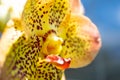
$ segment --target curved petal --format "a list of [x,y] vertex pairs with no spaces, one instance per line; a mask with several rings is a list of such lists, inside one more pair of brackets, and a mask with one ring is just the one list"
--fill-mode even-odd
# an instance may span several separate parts
[[64,58],[71,58],[71,63],[70,68],[76,68],[85,66],[93,61],[99,50],[101,46],[101,42],[99,33],[96,26],[86,17],[82,15],[80,16],[71,15],[71,16],[70,20],[66,23],[65,30],[66,28],[66,32],[60,34],[64,34],[66,37],[64,39],[63,47],[61,52],[60,55]]

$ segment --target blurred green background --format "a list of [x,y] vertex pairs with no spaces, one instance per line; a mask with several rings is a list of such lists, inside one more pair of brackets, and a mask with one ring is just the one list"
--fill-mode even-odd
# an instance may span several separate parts
[[[83,68],[75,69],[70,69],[66,70],[66,74],[67,80],[120,80],[120,50],[119,52],[120,48],[120,0],[82,0],[85,10],[85,15],[89,17],[97,26],[100,32],[102,39],[102,47],[98,55],[94,61],[88,66]],[[8,9],[4,9],[2,10],[0,10],[0,20],[1,20],[5,22],[7,21],[3,19],[2,18],[6,17],[2,15],[7,13],[8,12],[4,13]],[[6,19],[9,18],[9,15],[7,15]],[[2,28],[2,24],[1,23],[0,28]]]

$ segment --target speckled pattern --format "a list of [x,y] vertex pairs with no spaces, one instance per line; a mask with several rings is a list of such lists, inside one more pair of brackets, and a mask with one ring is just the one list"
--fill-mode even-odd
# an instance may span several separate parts
[[43,38],[41,37],[36,36],[32,37],[28,40],[26,38],[24,34],[22,34],[19,38],[12,46],[9,52],[10,53],[7,57],[3,68],[2,69],[2,78],[0,80],[27,80],[25,79],[32,80],[39,80],[37,79],[44,80],[60,80],[62,76],[63,70],[60,70],[55,67],[57,66],[52,65],[52,64],[41,60],[44,59],[45,55],[42,55],[40,52],[40,51],[42,47],[43,42]]
[[[94,59],[99,48],[95,46],[100,42],[97,41],[99,36],[95,36],[85,29],[91,29],[95,27],[95,26],[89,19],[82,15],[74,15],[71,13],[69,0],[27,0],[27,1],[22,14],[21,19],[15,19],[13,20],[14,24],[13,27],[16,31],[15,33],[20,30],[21,34],[18,38],[16,38],[9,50],[7,52],[6,59],[3,66],[0,78],[0,80],[61,80],[64,70],[58,68],[56,65],[46,61],[45,59],[49,54],[53,54],[49,52],[47,53],[46,53],[43,48],[48,48],[48,42],[51,44],[55,44],[54,43],[54,39],[46,39],[49,37],[54,38],[55,36],[55,41],[57,37],[57,40],[62,39],[61,44],[57,43],[56,41],[55,45],[51,45],[53,49],[50,48],[50,50],[54,50],[54,54],[52,55],[57,55],[63,58],[70,58],[71,60],[70,67],[68,68],[77,68],[82,67],[88,64]],[[55,34],[51,37],[50,34]],[[61,49],[59,49],[53,48],[57,47]],[[96,27],[95,29],[92,29],[97,31]],[[47,41],[49,40],[53,41],[53,42]],[[59,45],[56,46],[56,44],[60,44]],[[95,34],[97,33],[99,32],[95,32]],[[12,38],[13,37],[9,38],[12,39]],[[10,24],[8,27],[9,28]]]
[[[14,19],[14,29],[15,27],[17,32],[17,30],[21,30],[23,33],[12,46],[9,51],[3,69],[2,70],[2,76],[1,80],[26,80],[24,79],[33,80],[39,80],[37,79],[44,80],[59,80],[62,78],[62,74],[63,70],[60,70],[58,69],[53,65],[52,64],[41,60],[45,58],[45,55],[40,53],[40,51],[45,40],[48,35],[52,33],[53,33],[57,32],[49,26],[53,24],[57,25],[60,24],[66,13],[66,11],[64,11],[64,7],[67,11],[68,6],[66,6],[66,4],[68,5],[69,0],[60,0],[62,1],[56,0],[47,0],[45,1],[41,0],[37,0],[31,1],[33,0],[28,0],[26,4],[21,18],[22,22],[18,19]],[[52,21],[55,16],[59,18],[56,19],[56,22]],[[39,63],[39,58],[41,61]],[[54,16],[53,18],[53,14],[55,14]],[[58,7],[61,6],[61,8]],[[21,24],[22,26],[22,27],[20,26]],[[63,6],[65,5],[66,7]],[[61,17],[60,15],[61,13]],[[57,21],[58,20],[60,21]],[[30,35],[27,35],[28,34]]]
[[27,9],[24,9],[22,17],[23,25],[23,26],[27,26],[25,27],[24,28],[25,31],[28,35],[32,34],[30,35],[38,35],[42,36],[51,29],[56,30],[56,26],[57,28],[58,26],[64,18],[66,14],[70,12],[69,7],[69,0],[48,0],[42,1],[44,0],[39,0],[31,1],[33,0],[28,0],[26,5],[25,8]]
[[94,59],[96,55],[95,53],[96,52],[92,52],[92,50],[94,51],[94,49],[92,49],[94,47],[92,47],[94,43],[94,42],[96,43],[92,37],[91,36],[84,28],[85,27],[89,29],[90,28],[96,27],[93,25],[95,24],[91,24],[91,22],[87,17],[80,15],[81,16],[72,15],[72,13],[69,20],[67,20],[68,18],[66,17],[66,20],[61,23],[60,27],[64,27],[62,26],[66,27],[59,31],[65,31],[61,33],[59,33],[59,37],[60,36],[64,39],[63,48],[60,54],[60,56],[62,56],[64,58],[70,58],[72,59],[71,62],[70,68],[75,68],[82,67],[87,65]]

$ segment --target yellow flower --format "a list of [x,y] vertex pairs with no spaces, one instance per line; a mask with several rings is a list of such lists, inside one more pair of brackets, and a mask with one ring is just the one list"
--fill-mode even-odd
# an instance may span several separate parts
[[91,21],[90,19],[84,16],[83,11],[84,10],[80,11],[78,9],[84,8],[80,6],[79,0],[27,0],[23,11],[21,16],[17,18],[11,18],[7,24],[6,28],[2,35],[2,37],[0,41],[0,55],[4,56],[5,58],[1,61],[0,62],[0,66],[2,65],[0,80],[30,80],[61,80],[65,69],[68,68],[77,68],[85,66],[93,61],[99,50],[101,46],[101,42],[99,33],[96,27]]

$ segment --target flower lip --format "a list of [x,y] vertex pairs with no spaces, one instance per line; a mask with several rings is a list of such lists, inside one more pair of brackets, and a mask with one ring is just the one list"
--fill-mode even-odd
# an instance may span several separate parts
[[69,68],[71,60],[70,58],[65,59],[59,56],[53,55],[49,55],[46,57],[46,61],[51,63],[57,67],[59,69],[65,70],[65,69]]

